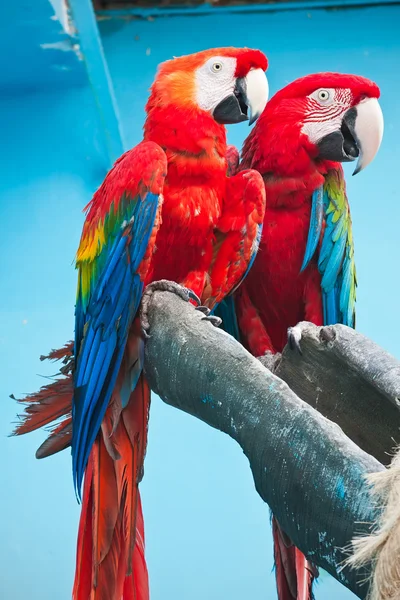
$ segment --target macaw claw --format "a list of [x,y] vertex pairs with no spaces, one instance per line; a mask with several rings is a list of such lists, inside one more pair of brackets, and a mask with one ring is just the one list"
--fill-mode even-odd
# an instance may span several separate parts
[[300,343],[302,336],[301,330],[299,327],[295,326],[296,327],[292,327],[288,328],[288,343],[291,350],[295,350],[296,351],[301,355],[303,354],[301,348]]
[[207,306],[202,305],[195,307],[195,310],[197,310],[203,313],[207,316],[209,315],[211,311],[210,310]]
[[215,327],[219,327],[221,325],[222,321],[223,320],[219,317],[212,315],[203,316],[201,320],[203,320],[211,322]]
[[211,322],[215,327],[219,327],[222,323],[222,319],[216,316],[210,314],[211,310],[206,306],[202,305],[198,306],[197,306],[195,310],[197,310],[203,313],[204,315],[201,320],[205,320]]
[[180,286],[183,291],[184,289],[186,293],[187,292],[189,299],[194,301],[198,306],[201,304],[201,300],[200,299],[191,289]]
[[143,336],[147,339],[150,337],[149,333],[150,325],[148,317],[148,311],[152,295],[157,291],[167,291],[175,294],[183,300],[187,302],[191,300],[199,306],[201,303],[200,299],[193,291],[178,284],[172,281],[166,280],[160,280],[151,283],[147,286],[142,296],[140,316],[141,320],[141,327]]

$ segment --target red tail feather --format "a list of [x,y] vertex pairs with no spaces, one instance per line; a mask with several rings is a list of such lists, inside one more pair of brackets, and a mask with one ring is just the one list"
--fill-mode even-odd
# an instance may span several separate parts
[[57,453],[65,449],[71,445],[72,433],[72,416],[70,415],[65,418],[59,425],[52,430],[48,438],[41,445],[36,452],[36,458],[41,459]]
[[13,433],[15,435],[21,435],[32,431],[47,425],[52,424],[59,419],[70,414],[72,405],[73,385],[71,375],[56,380],[40,389],[37,393],[28,395],[23,399],[17,399],[18,403],[28,405],[24,407],[24,412],[20,417],[20,422],[16,427]]
[[17,399],[11,395],[18,403],[24,405],[24,413],[19,416],[20,420],[12,435],[22,435],[43,427],[49,424],[49,438],[41,445],[36,454],[37,458],[45,458],[70,446],[72,434],[72,417],[73,379],[72,373],[73,369],[73,345],[71,341],[59,350],[52,350],[48,356],[42,356],[41,360],[62,360],[64,365],[53,382],[42,387],[37,393],[27,395],[24,399]]
[[27,404],[23,414],[19,416],[20,422],[16,427],[12,435],[20,435],[28,433],[48,424],[49,433],[48,437],[37,450],[35,457],[39,459],[47,457],[67,448],[71,445],[72,431],[72,410],[73,382],[72,375],[70,374],[41,388],[37,393],[28,395],[26,398],[17,400],[17,402]]
[[[146,443],[147,417],[150,399],[150,389],[142,375],[115,429],[107,443],[111,442],[120,459],[113,461],[102,436],[111,434],[109,427],[105,427],[94,444],[85,478],[81,518],[79,528],[76,573],[73,592],[73,600],[148,600],[149,596],[147,569],[144,557],[144,527],[141,503],[138,488],[138,478],[141,472]],[[110,426],[113,408],[110,406],[106,420]]]
[[[76,569],[72,600],[149,600],[148,576],[144,553],[144,524],[138,484],[142,471],[147,439],[147,424],[150,399],[150,388],[142,375],[126,407],[122,409],[119,393],[124,383],[125,377],[134,362],[136,348],[134,335],[128,345],[122,368],[116,386],[116,391],[103,423],[102,430],[93,446],[85,476],[82,507],[78,535]],[[70,445],[72,432],[73,361],[71,344],[67,344],[63,349],[53,351],[45,358],[52,360],[63,360],[64,366],[60,371],[60,378],[45,386],[38,392],[17,402],[27,405],[14,434],[19,435],[32,431],[46,425],[51,425],[50,435],[35,454],[40,458],[54,454]]]
[[42,360],[63,360],[65,365],[69,360],[73,358],[74,346],[74,342],[70,341],[65,344],[62,348],[55,350],[51,350],[48,355],[43,355],[39,358]]
[[304,555],[296,548],[288,537],[281,529],[275,518],[273,518],[272,523],[274,546],[274,552],[276,575],[277,591],[279,600],[309,600],[313,599],[312,588],[314,577],[317,576],[316,568],[311,565]]

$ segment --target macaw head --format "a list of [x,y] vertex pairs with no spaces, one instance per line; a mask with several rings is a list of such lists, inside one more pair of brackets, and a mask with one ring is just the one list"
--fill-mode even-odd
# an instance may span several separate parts
[[161,64],[151,90],[151,94],[147,107],[148,112],[154,108],[171,107],[207,112],[218,124],[232,124],[248,120],[251,125],[263,111],[268,99],[268,84],[265,74],[268,64],[267,59],[261,51],[244,48],[240,49],[229,47],[208,50],[172,59]]
[[379,87],[373,82],[363,77],[336,73],[319,73],[306,76],[293,82],[281,90],[270,100],[264,113],[267,120],[263,125],[268,129],[268,122],[277,122],[284,125],[281,136],[290,135],[295,131],[314,158],[337,162],[358,161],[353,175],[358,173],[372,161],[378,151],[383,135],[383,116],[378,100],[380,93]]

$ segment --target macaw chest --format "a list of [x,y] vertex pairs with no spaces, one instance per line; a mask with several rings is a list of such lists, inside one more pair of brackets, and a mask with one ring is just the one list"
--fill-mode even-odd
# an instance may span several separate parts
[[162,209],[162,219],[163,227],[190,245],[196,245],[204,243],[204,236],[209,236],[216,225],[221,215],[221,210],[223,195],[223,191],[217,187],[213,186],[187,184],[179,187],[169,186],[165,186],[164,195],[164,201]]
[[266,215],[264,222],[262,239],[260,249],[260,253],[265,256],[266,267],[272,274],[278,270],[284,270],[286,274],[297,278],[300,274],[302,264],[306,247],[309,229],[311,208],[311,204],[304,204],[296,209],[288,210],[286,208],[268,209]]
[[189,273],[197,272],[205,274],[210,268],[213,253],[214,231],[221,214],[222,195],[217,189],[203,186],[187,185],[179,189],[167,185],[164,190],[164,201],[162,206],[161,225],[156,237],[150,272],[151,279],[170,279],[180,283],[185,282]]

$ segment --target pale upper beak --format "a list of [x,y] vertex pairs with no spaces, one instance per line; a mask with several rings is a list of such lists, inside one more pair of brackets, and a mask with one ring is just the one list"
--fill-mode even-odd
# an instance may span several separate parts
[[369,98],[359,103],[355,108],[357,112],[354,128],[354,134],[359,150],[359,155],[357,164],[353,175],[357,174],[369,164],[371,163],[378,151],[382,140],[384,128],[384,121],[381,108],[376,98]]
[[379,104],[377,98],[367,98],[345,112],[340,128],[323,137],[317,144],[322,158],[338,162],[349,162],[358,159],[353,175],[357,174],[369,164],[373,160],[379,149],[382,140],[384,127],[383,115]]
[[246,103],[249,109],[249,125],[252,125],[262,113],[268,101],[269,91],[268,81],[264,71],[261,69],[251,69],[245,78],[246,95],[247,99]]
[[230,124],[242,122],[248,120],[250,125],[258,118],[263,111],[268,100],[268,94],[269,90],[268,83],[265,73],[262,69],[253,69],[244,77],[237,79],[233,93],[222,100],[215,108],[213,112],[213,117],[218,123],[225,124]]

